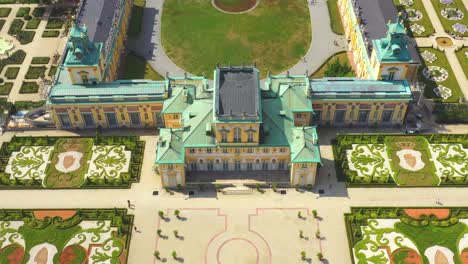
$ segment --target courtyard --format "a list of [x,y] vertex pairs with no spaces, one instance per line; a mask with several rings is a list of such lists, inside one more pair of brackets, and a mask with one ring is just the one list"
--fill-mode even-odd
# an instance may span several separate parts
[[[190,1],[165,0],[164,5],[164,12],[162,18],[162,44],[166,53],[173,62],[188,72],[198,75],[210,76],[213,69],[217,64],[226,65],[251,65],[255,63],[265,77],[268,70],[275,74],[280,73],[290,68],[303,58],[309,48],[311,39],[311,26],[308,6],[306,1],[299,0],[287,1],[282,0],[260,1],[252,11],[242,14],[226,14],[215,8],[210,1],[194,0]],[[214,1],[228,4],[243,1]]]

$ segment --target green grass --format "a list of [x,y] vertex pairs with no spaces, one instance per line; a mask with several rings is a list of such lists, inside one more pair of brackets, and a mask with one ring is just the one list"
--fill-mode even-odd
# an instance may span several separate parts
[[8,68],[7,69],[5,73],[5,78],[7,78],[9,80],[17,79],[16,78],[19,72],[20,68],[18,67],[10,67]]
[[123,78],[126,79],[139,79],[160,80],[164,80],[165,78],[156,72],[149,63],[148,63],[142,58],[134,54],[130,53],[126,56]]
[[62,28],[64,23],[61,19],[55,18],[50,18],[47,23],[46,28],[47,29],[60,29]]
[[54,30],[44,30],[43,34],[42,35],[43,38],[54,38],[59,36],[60,35],[60,31]]
[[19,33],[22,29],[24,25],[24,21],[21,19],[14,19],[11,24],[9,29],[8,34],[13,35],[15,35]]
[[468,80],[468,59],[465,54],[465,52],[468,52],[468,47],[464,47],[460,49],[456,52],[456,53],[458,60],[462,67],[464,71],[465,75],[465,76]]
[[31,64],[32,63],[33,64],[48,64],[50,60],[50,57],[34,57],[33,56]]
[[39,89],[39,85],[35,82],[23,82],[22,86],[21,87],[19,92],[20,94],[24,94],[37,93]]
[[48,73],[48,76],[53,77],[54,77],[57,71],[58,66],[56,65],[52,65]]
[[129,24],[128,35],[131,38],[136,38],[138,37],[140,33],[142,28],[143,18],[144,8],[146,4],[146,0],[138,0],[134,2],[132,10],[132,14],[131,19]]
[[32,13],[33,17],[37,17],[38,18],[42,17],[45,12],[45,8],[43,7],[38,7],[34,8]]
[[340,35],[344,35],[344,29],[341,18],[338,6],[337,0],[327,0],[328,9],[330,17],[331,23],[331,27],[333,32]]
[[41,21],[41,19],[39,18],[32,18],[31,20],[26,23],[26,27],[24,28],[29,29],[36,29],[38,28]]
[[224,14],[213,7],[210,1],[200,0],[187,1],[173,0],[167,0],[164,4],[164,9],[162,19],[162,44],[169,57],[178,65],[189,72],[197,75],[204,74],[210,77],[217,63],[223,65],[256,64],[261,71],[262,77],[266,76],[267,71],[277,74],[293,66],[304,56],[310,45],[311,31],[309,11],[306,0],[279,0],[261,1],[257,8],[248,13],[240,15]]
[[48,67],[42,66],[37,67],[31,66],[30,66],[27,73],[26,74],[25,79],[37,79],[41,77],[45,76],[45,72],[47,68]]
[[[443,17],[441,13],[442,10],[447,7],[445,4],[440,3],[440,0],[431,0],[432,4],[433,5],[438,16],[446,32],[453,32],[452,25],[459,23],[466,25],[468,25],[468,13],[462,1],[463,0],[453,0],[453,4],[448,7],[452,8],[456,8],[460,10],[464,13],[464,18],[461,20],[449,20]],[[462,34],[455,32],[458,36],[459,35],[466,37],[468,36],[468,31],[463,34]]]
[[[435,33],[435,30],[432,24],[425,8],[422,2],[422,0],[414,0],[414,4],[407,8],[419,10],[422,14],[423,16],[421,20],[413,22],[412,21],[404,20],[405,25],[408,29],[410,34],[411,34],[415,37],[427,37]],[[417,24],[422,25],[425,29],[426,31],[421,34],[412,33],[410,29],[410,26],[414,24]],[[400,4],[400,0],[393,0],[395,5],[400,13],[401,12],[405,9],[406,6],[404,6]]]
[[8,17],[12,9],[13,8],[6,8],[2,7],[1,9],[0,7],[0,17]]
[[[425,93],[426,98],[431,98],[436,101],[445,102],[458,102],[460,97],[463,97],[463,94],[457,81],[454,74],[452,69],[444,52],[433,48],[419,48],[420,52],[427,50],[436,54],[437,58],[435,62],[426,64],[422,58],[421,60],[423,65],[419,68],[419,79],[426,84]],[[427,66],[438,66],[443,68],[448,71],[449,76],[445,81],[437,83],[430,80],[424,77],[422,73],[423,69]],[[432,90],[439,85],[439,84],[449,88],[452,90],[452,96],[445,100],[439,97],[438,98]]]
[[6,21],[5,19],[0,19],[0,30],[2,30],[4,25],[5,25]]
[[31,9],[30,7],[20,7],[18,10],[17,14],[16,12],[16,17],[23,17],[27,15],[29,15],[29,13]]
[[319,79],[325,77],[325,72],[332,63],[337,59],[339,60],[341,64],[346,63],[349,65],[350,65],[349,59],[347,53],[345,52],[340,52],[336,54],[335,54],[326,61],[316,72],[311,75],[311,78],[315,79]]
[[10,92],[13,86],[13,83],[11,82],[6,82],[0,85],[0,95],[8,95]]

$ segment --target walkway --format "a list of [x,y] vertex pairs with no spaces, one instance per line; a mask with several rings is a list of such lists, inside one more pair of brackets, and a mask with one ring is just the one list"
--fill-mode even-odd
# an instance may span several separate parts
[[[296,65],[289,69],[290,74],[305,74],[307,71],[310,75],[317,70],[327,59],[337,52],[346,50],[344,37],[331,32],[330,19],[326,0],[318,0],[318,2],[313,4],[309,4],[309,8],[312,27],[312,34],[311,45],[303,60],[299,61]],[[144,10],[143,27],[142,31],[138,39],[133,40],[129,40],[129,47],[141,56],[145,58],[158,73],[164,76],[168,73],[171,75],[183,75],[185,70],[174,63],[167,55],[162,47],[161,38],[161,20],[164,0],[153,0],[146,2],[146,6]],[[334,41],[338,42],[339,46],[334,45]],[[285,70],[282,74],[286,74]]]
[[[464,46],[468,46],[468,38],[464,38],[463,40],[456,40],[451,38],[454,44],[452,47],[443,47],[437,46],[436,38],[441,37],[450,37],[445,31],[438,16],[436,11],[431,2],[431,0],[422,0],[425,7],[428,15],[430,19],[435,30],[435,34],[429,37],[421,38],[415,38],[416,42],[419,47],[430,47],[435,46],[445,51],[448,61],[454,73],[455,77],[459,84],[460,88],[464,94],[465,98],[468,98],[468,83],[467,76],[465,76],[463,69],[454,51],[459,47]],[[468,8],[468,0],[462,0],[467,10]]]

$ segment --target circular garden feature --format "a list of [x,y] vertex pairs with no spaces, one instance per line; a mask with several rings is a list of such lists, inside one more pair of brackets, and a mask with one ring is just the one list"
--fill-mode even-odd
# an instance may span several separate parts
[[212,0],[213,5],[218,9],[223,12],[235,14],[238,14],[247,12],[251,11],[256,7],[260,0]]
[[213,78],[213,71],[217,65],[256,65],[261,72],[261,78],[266,77],[268,70],[273,74],[278,74],[287,70],[299,62],[304,56],[310,47],[312,36],[309,9],[306,1],[292,1],[276,0],[260,1],[256,8],[249,12],[235,15],[221,12],[213,6],[212,1],[200,0],[185,1],[175,0],[165,0],[163,9],[161,31],[162,45],[169,58],[182,69],[195,75],[204,75],[209,78]]
[[452,42],[451,38],[447,37],[438,37],[437,36],[436,41],[439,46],[445,47],[449,47],[453,46],[453,40]]

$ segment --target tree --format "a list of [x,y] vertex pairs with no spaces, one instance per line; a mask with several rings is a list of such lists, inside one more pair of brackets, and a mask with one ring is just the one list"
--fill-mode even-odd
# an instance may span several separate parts
[[312,210],[312,215],[313,213],[314,218],[317,218],[318,214],[317,210],[313,209],[315,210]]
[[329,65],[328,66],[324,73],[325,78],[326,77],[353,77],[354,73],[351,66],[349,66],[346,62],[343,64],[341,64],[340,60],[337,58],[334,62]]
[[160,238],[162,235],[162,230],[161,229],[157,229],[157,233]]
[[305,237],[303,235],[303,230],[300,230],[299,233],[299,237],[301,238]]
[[324,258],[322,253],[320,252],[316,254],[318,255],[317,256],[319,260],[322,260]]
[[304,260],[306,259],[306,252],[305,251],[301,251],[300,255],[301,253],[301,259]]
[[302,219],[302,216],[301,211],[298,211],[297,216],[298,218]]
[[177,259],[177,255],[176,251],[172,251],[171,256],[172,254],[173,259]]
[[158,214],[160,218],[164,218],[164,212],[163,211],[159,211]]
[[320,238],[320,231],[316,231],[315,234],[316,238]]
[[178,238],[179,236],[178,230],[174,230],[173,232],[175,237]]
[[180,218],[180,211],[179,210],[175,210],[174,213],[174,215],[178,218]]
[[156,252],[155,250],[153,255],[157,258],[155,259],[158,259],[159,261],[160,257],[160,252],[156,250]]

